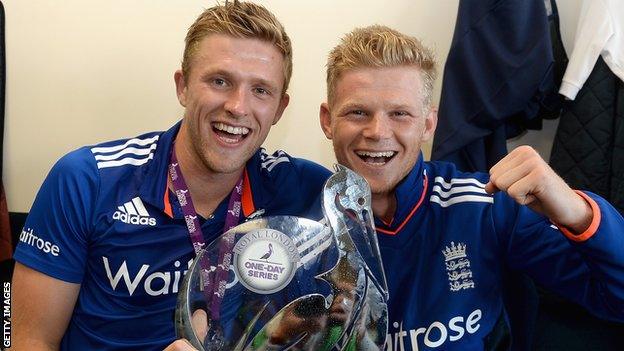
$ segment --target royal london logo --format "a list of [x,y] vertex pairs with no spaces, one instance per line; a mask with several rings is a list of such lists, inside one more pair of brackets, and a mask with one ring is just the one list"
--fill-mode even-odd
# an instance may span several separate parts
[[281,290],[290,282],[294,275],[300,258],[298,250],[292,239],[282,232],[272,229],[262,228],[251,231],[243,236],[236,244],[233,250],[234,254],[234,266],[236,274],[242,285],[254,292],[262,294],[270,294]]
[[470,269],[470,262],[466,253],[466,246],[463,242],[456,245],[453,241],[450,246],[446,246],[442,252],[444,256],[450,290],[454,292],[466,289],[474,288],[475,285],[472,279],[472,273]]
[[112,218],[128,224],[147,226],[156,226],[156,219],[150,216],[142,202],[139,197],[136,197],[131,200],[125,203],[121,206],[118,206],[118,210],[114,212]]

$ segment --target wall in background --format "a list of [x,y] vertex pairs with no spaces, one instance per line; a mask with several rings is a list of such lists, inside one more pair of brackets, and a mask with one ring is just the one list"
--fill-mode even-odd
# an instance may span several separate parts
[[[41,182],[55,161],[64,154],[78,147],[103,141],[134,136],[147,131],[167,129],[181,117],[183,111],[176,98],[172,74],[179,67],[186,30],[203,9],[212,5],[215,1],[125,0],[94,1],[74,0],[5,0],[6,18],[7,72],[6,119],[4,155],[4,179],[10,211],[28,211]],[[395,0],[390,3],[372,0],[309,1],[265,0],[258,1],[274,12],[284,24],[293,42],[294,52],[294,71],[290,90],[291,102],[280,122],[273,129],[265,145],[270,150],[283,148],[293,155],[309,158],[330,167],[334,160],[331,146],[320,130],[318,120],[319,105],[325,98],[325,61],[328,51],[338,42],[338,38],[355,27],[377,23],[387,25],[420,38],[438,54],[441,72],[450,45],[457,13],[458,0]],[[571,48],[581,0],[559,0],[565,46]],[[435,88],[435,101],[439,98],[440,79]],[[425,145],[425,154],[429,153],[430,145]]]

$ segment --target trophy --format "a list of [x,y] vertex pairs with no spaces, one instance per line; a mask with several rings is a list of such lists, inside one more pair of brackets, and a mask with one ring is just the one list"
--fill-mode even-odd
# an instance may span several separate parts
[[322,196],[324,219],[320,222],[293,216],[276,216],[250,220],[231,229],[210,244],[197,256],[184,279],[182,289],[179,293],[175,317],[177,337],[186,339],[199,350],[382,350],[386,338],[388,318],[387,306],[388,292],[373,221],[370,189],[363,177],[338,164],[335,172],[326,182]]

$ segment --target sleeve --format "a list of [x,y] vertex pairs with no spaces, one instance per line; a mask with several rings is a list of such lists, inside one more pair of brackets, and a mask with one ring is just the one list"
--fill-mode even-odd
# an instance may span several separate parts
[[53,167],[39,190],[21,233],[14,257],[16,261],[52,277],[72,283],[81,283],[84,274],[87,252],[95,201],[99,188],[99,176],[93,157],[87,147],[72,152],[60,159]]
[[564,75],[559,92],[570,100],[574,100],[590,74],[598,58],[610,37],[614,34],[614,28],[611,15],[603,0],[585,0],[583,4],[576,35],[573,51]]
[[607,201],[594,194],[584,192],[594,203],[594,218],[599,217],[599,222],[577,238],[566,234],[546,218],[537,214],[524,206],[506,205],[516,207],[517,213],[513,227],[506,239],[500,240],[506,244],[506,261],[512,269],[524,271],[540,285],[585,307],[588,311],[601,318],[615,321],[624,322],[624,219]]

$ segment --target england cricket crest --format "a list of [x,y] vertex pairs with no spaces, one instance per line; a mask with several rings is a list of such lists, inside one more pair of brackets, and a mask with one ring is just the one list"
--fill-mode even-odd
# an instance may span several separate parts
[[474,282],[472,279],[472,273],[470,269],[470,263],[466,251],[466,244],[462,243],[457,243],[451,242],[450,246],[446,246],[442,253],[444,256],[450,291],[456,292],[461,290],[474,288]]

